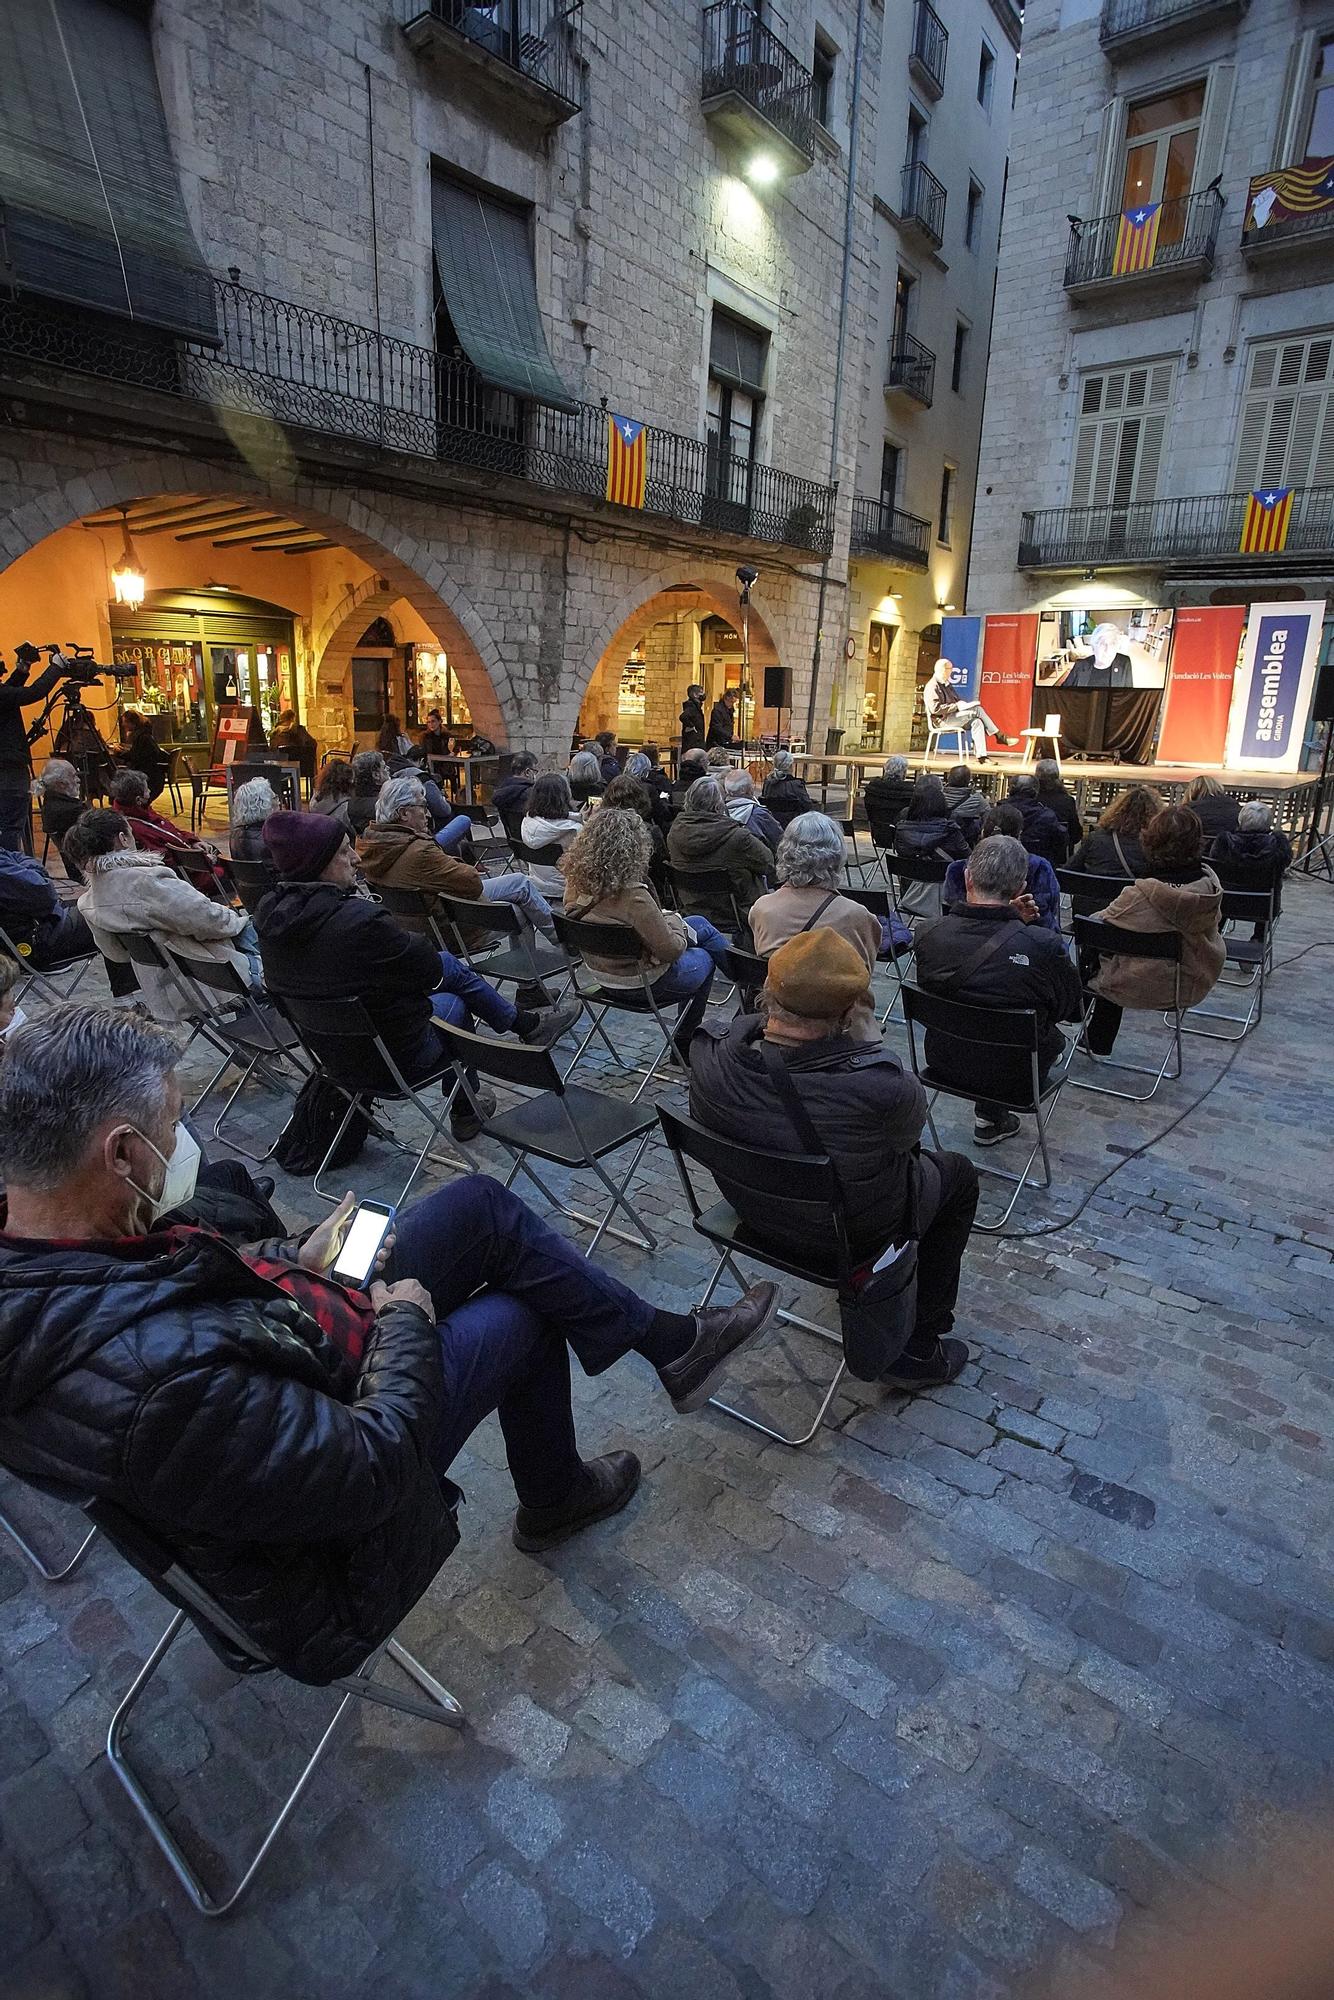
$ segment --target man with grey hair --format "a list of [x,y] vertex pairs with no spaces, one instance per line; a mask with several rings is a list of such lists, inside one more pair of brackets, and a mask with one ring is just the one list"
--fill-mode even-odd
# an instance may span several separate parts
[[794,757],[790,750],[775,750],[770,775],[765,779],[761,793],[762,803],[784,829],[799,815],[816,809],[805,783],[796,773]]
[[923,688],[924,709],[929,723],[934,730],[958,730],[960,746],[964,732],[970,736],[976,761],[984,764],[988,759],[987,738],[992,735],[1002,745],[1012,745],[1016,739],[1001,732],[980,701],[961,698],[954,680],[955,669],[951,661],[943,657],[936,661],[931,677]]
[[782,826],[756,797],[753,780],[747,770],[729,769],[722,778],[727,813],[730,818],[764,840],[769,847],[776,852],[783,830]]
[[701,1408],[739,1347],[764,1329],[778,1302],[774,1284],[755,1285],[735,1307],[691,1313],[662,1312],[599,1269],[495,1181],[479,1175],[450,1183],[406,1209],[364,1290],[330,1277],[356,1204],[352,1195],[301,1239],[235,1250],[215,1233],[166,1220],[193,1191],[199,1149],[184,1124],[173,1038],[139,1019],[96,1007],[62,1007],[12,1033],[0,1074],[0,1172],[8,1195],[0,1262],[0,1465],[49,1491],[112,1503],[161,1541],[283,1672],[318,1684],[353,1671],[394,1631],[459,1540],[448,1468],[480,1421],[497,1412],[519,1501],[512,1537],[521,1550],[545,1550],[625,1506],[639,1484],[639,1462],[628,1450],[582,1461],[570,1401],[569,1348],[592,1375],[634,1350],[647,1357],[679,1411]]
[[[1059,934],[1044,927],[1027,887],[1028,853],[1018,838],[993,834],[981,840],[965,863],[966,905],[954,904],[946,915],[919,932],[916,945],[916,977],[923,989],[978,1008],[1033,1009],[1038,1016],[1040,1077],[1042,1082],[1067,1045],[1057,1023],[1081,1019],[1085,1003],[1079,976]],[[993,1054],[985,1042],[972,1044],[928,1030],[925,1040],[926,1064],[956,1086],[984,1093],[993,1072]],[[980,1095],[975,1107],[974,1145],[990,1146],[1020,1130],[1018,1116]]]
[[38,780],[43,828],[59,850],[66,834],[84,809],[78,772],[73,764],[62,758],[50,758],[44,766]]
[[[1273,805],[1264,799],[1252,799],[1240,804],[1236,829],[1219,831],[1208,851],[1210,864],[1217,872],[1224,888],[1257,893],[1272,893],[1274,918],[1281,914],[1281,891],[1284,874],[1293,862],[1293,849],[1286,835],[1272,827]],[[1269,925],[1263,920],[1253,927],[1253,941],[1264,941]]]
[[901,755],[892,755],[885,762],[882,775],[866,782],[863,797],[874,843],[878,848],[893,849],[894,831],[899,819],[911,803],[914,795],[914,786],[908,775],[908,759]]

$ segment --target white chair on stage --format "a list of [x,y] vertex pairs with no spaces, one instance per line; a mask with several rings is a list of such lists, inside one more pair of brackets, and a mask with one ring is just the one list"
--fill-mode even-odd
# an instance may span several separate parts
[[926,705],[926,688],[929,682],[922,688],[922,702],[927,725],[926,755],[928,759],[939,750],[941,739],[946,735],[954,735],[956,742],[956,756],[961,760],[966,760],[971,742],[971,733],[967,725],[947,722],[938,725],[934,722]]
[[1059,773],[1061,769],[1060,742],[1062,718],[1059,713],[1047,713],[1044,718],[1044,728],[1027,727],[1019,731],[1025,743],[1020,768],[1030,768],[1036,763],[1038,744],[1049,740]]

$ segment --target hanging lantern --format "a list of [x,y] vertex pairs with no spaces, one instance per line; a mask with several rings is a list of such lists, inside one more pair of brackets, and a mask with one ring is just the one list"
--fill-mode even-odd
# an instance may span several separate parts
[[146,592],[146,578],[133,546],[128,527],[127,509],[122,508],[123,530],[123,546],[120,558],[110,572],[115,603],[136,610],[142,606]]

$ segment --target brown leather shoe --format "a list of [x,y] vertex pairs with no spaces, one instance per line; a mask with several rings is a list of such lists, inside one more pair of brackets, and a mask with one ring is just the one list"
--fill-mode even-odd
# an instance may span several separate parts
[[539,1552],[556,1546],[588,1526],[617,1513],[628,1503],[640,1484],[641,1470],[639,1459],[629,1451],[617,1451],[584,1463],[582,1478],[567,1501],[548,1508],[520,1507],[516,1512],[512,1535],[514,1545],[523,1552]]
[[752,1286],[734,1306],[695,1312],[696,1338],[684,1356],[656,1371],[679,1413],[689,1413],[702,1407],[726,1374],[731,1358],[741,1347],[759,1335],[770,1324],[778,1309],[778,1286],[766,1280]]

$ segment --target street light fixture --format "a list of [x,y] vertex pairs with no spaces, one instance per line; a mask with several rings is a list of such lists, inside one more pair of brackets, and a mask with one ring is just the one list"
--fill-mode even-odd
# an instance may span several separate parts
[[110,572],[115,603],[136,610],[142,606],[146,592],[146,577],[133,546],[128,527],[128,510],[122,507],[123,544],[121,556]]

